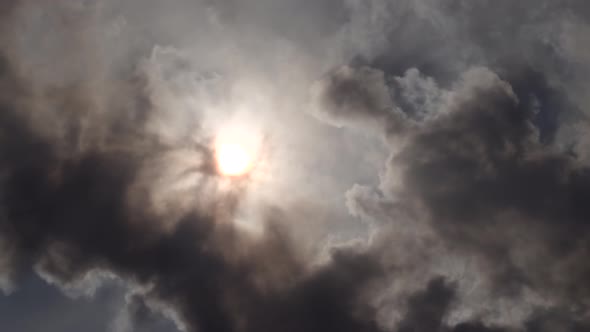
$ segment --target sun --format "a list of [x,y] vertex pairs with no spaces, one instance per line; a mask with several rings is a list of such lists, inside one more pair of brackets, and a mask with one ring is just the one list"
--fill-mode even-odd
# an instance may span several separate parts
[[240,177],[250,173],[255,168],[260,148],[260,138],[256,131],[244,126],[239,126],[233,125],[231,126],[226,126],[218,131],[216,136],[214,149],[215,151],[215,158],[219,174],[228,177]]
[[222,142],[216,146],[216,157],[218,169],[222,175],[231,176],[241,176],[249,172],[253,164],[253,157],[246,147],[242,146],[238,143]]

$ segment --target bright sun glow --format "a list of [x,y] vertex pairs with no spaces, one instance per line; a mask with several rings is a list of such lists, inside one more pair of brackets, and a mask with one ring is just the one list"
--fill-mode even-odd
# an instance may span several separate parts
[[253,162],[251,153],[243,146],[237,143],[223,142],[216,147],[216,157],[220,173],[227,176],[238,176],[246,174],[251,168]]
[[233,125],[226,125],[218,131],[215,141],[215,156],[218,170],[220,174],[230,177],[238,177],[250,173],[255,166],[260,148],[261,141],[257,131],[248,127]]

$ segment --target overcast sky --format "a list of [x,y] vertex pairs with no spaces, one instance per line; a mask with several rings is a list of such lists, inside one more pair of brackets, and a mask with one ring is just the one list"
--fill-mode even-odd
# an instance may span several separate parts
[[[590,3],[584,0],[359,0],[10,0],[0,3],[0,331],[15,332],[275,332],[590,332],[590,83]],[[219,152],[229,146],[239,153],[228,158],[233,165],[247,159],[240,174],[229,174]]]

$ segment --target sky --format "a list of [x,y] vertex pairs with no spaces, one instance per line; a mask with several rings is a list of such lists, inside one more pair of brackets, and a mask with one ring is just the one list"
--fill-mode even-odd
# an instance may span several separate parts
[[584,0],[113,0],[4,0],[0,5],[0,331],[15,332],[333,332],[590,332],[590,83],[590,3]]

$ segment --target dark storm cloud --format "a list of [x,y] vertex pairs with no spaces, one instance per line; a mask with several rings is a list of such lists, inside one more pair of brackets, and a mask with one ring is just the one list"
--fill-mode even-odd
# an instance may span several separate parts
[[[274,331],[278,329],[290,331],[378,331],[369,306],[360,301],[363,287],[381,273],[370,257],[341,251],[328,266],[312,273],[306,272],[289,243],[288,237],[278,228],[260,243],[248,244],[226,218],[232,216],[233,197],[219,198],[215,203],[224,210],[216,214],[215,205],[180,216],[173,231],[162,231],[160,217],[153,216],[146,207],[151,204],[139,197],[130,205],[131,190],[144,164],[150,162],[150,155],[160,153],[159,145],[151,145],[147,151],[136,147],[131,129],[110,128],[109,141],[117,143],[118,149],[87,145],[83,150],[79,149],[80,132],[76,126],[65,128],[67,144],[58,144],[54,137],[45,137],[36,131],[27,102],[33,95],[27,88],[28,82],[13,71],[10,60],[4,58],[1,83],[5,88],[1,97],[0,146],[2,158],[2,220],[0,224],[5,240],[16,249],[12,269],[19,270],[33,263],[46,275],[63,283],[73,283],[95,269],[110,271],[145,288],[145,298],[160,302],[175,312],[189,331]],[[76,124],[77,116],[69,106],[81,109],[92,105],[80,94],[74,104],[60,104],[61,94],[42,107],[54,109],[56,118],[66,113],[72,116],[68,120]],[[141,302],[134,301],[130,304],[134,319],[150,318]],[[144,87],[139,84],[133,86],[137,95],[141,95]],[[62,94],[76,93],[77,89],[65,89]],[[233,257],[238,252],[245,252],[245,257]]]
[[[561,2],[540,6],[529,4],[448,1],[428,7],[436,10],[420,12],[412,6],[406,8],[410,14],[419,16],[383,29],[390,37],[390,48],[382,49],[362,60],[367,71],[380,72],[383,84],[362,94],[341,95],[325,92],[318,100],[326,99],[320,119],[333,116],[336,110],[345,110],[349,107],[356,112],[338,112],[349,120],[345,125],[355,127],[373,121],[383,123],[382,107],[367,108],[366,97],[377,91],[389,90],[393,97],[388,109],[397,108],[417,124],[404,134],[391,140],[392,152],[378,190],[356,186],[348,194],[351,213],[382,225],[386,221],[392,223],[393,232],[403,232],[412,221],[418,227],[424,221],[449,252],[439,252],[440,256],[478,257],[478,278],[489,287],[481,301],[497,307],[496,299],[509,299],[515,308],[530,301],[530,291],[541,295],[544,301],[520,327],[504,327],[486,323],[492,321],[510,326],[509,318],[492,319],[484,312],[472,316],[474,320],[445,327],[446,319],[470,307],[469,294],[461,292],[418,305],[395,326],[411,330],[499,331],[552,329],[556,330],[587,329],[589,266],[584,262],[589,248],[589,212],[584,202],[590,198],[589,170],[586,163],[569,150],[554,144],[559,127],[575,121],[587,121],[584,111],[588,104],[579,104],[573,92],[581,88],[576,76],[587,71],[587,62],[574,62],[561,43],[562,25],[587,19],[579,3]],[[564,314],[556,316],[541,314],[546,306]],[[422,258],[416,252],[407,254],[409,260]],[[403,37],[412,34],[416,42],[406,43]],[[347,81],[333,74],[329,80]],[[391,245],[392,250],[404,250],[403,246]],[[468,69],[484,65],[490,69]],[[417,249],[427,253],[429,249],[424,246]],[[583,135],[573,139],[583,141]],[[426,329],[419,324],[430,324]]]
[[[539,116],[553,111],[553,107],[571,107],[542,78],[526,69],[510,75],[506,82],[487,69],[480,68],[468,71],[454,86],[447,99],[438,103],[438,113],[427,117],[401,140],[393,140],[394,151],[380,183],[384,196],[357,189],[351,192],[353,213],[378,221],[420,217],[426,211],[426,221],[449,250],[468,256],[477,254],[483,265],[483,278],[489,280],[491,298],[521,298],[525,289],[531,289],[550,299],[551,305],[566,311],[572,306],[582,308],[576,313],[568,314],[560,324],[580,325],[587,307],[589,268],[584,262],[590,239],[588,229],[589,212],[584,203],[590,196],[588,169],[572,155],[544,144]],[[452,305],[462,301],[440,278],[430,282],[425,295],[416,294],[410,297],[407,315],[395,326],[404,331],[504,331],[504,327],[491,327],[486,323],[476,321],[460,323],[454,327],[446,325],[445,319],[453,309]],[[379,123],[385,116],[380,107],[369,109],[364,101],[371,93],[361,94],[325,94],[322,98],[335,98],[344,105],[336,108],[327,103],[323,110],[331,116],[337,110],[353,110],[339,114],[346,117],[349,126],[362,125],[372,119]],[[549,323],[541,316],[534,316],[525,324],[528,331]],[[432,85],[426,90],[440,96],[440,89]],[[407,256],[419,259],[420,253],[410,252]],[[394,250],[409,250],[407,247],[393,245]],[[433,94],[423,93],[426,98]]]
[[384,72],[365,66],[359,67],[343,66],[329,73],[314,86],[314,106],[318,116],[337,126],[347,125],[352,126],[360,126],[364,129],[370,129],[385,130],[392,134],[402,133],[409,124],[404,114],[397,109],[385,80]]
[[450,286],[446,285],[444,279],[439,278],[431,280],[426,289],[413,295],[408,301],[408,311],[404,319],[399,323],[398,327],[400,332],[422,331],[435,331],[439,330],[448,307],[453,299],[454,291]]
[[[549,301],[549,305],[564,311],[577,309],[565,321],[583,321],[588,308],[590,267],[584,262],[590,245],[590,211],[585,203],[590,197],[590,169],[570,153],[543,143],[540,136],[539,108],[568,107],[567,102],[558,103],[536,75],[512,75],[511,82],[503,80],[487,69],[477,68],[466,72],[453,87],[446,101],[440,103],[438,113],[425,119],[401,140],[392,140],[393,152],[381,181],[382,194],[367,195],[368,191],[357,189],[349,193],[352,201],[349,206],[354,214],[379,221],[388,220],[401,227],[404,218],[423,218],[449,251],[461,255],[479,257],[483,279],[489,280],[490,298],[526,299],[525,290],[533,290]],[[429,284],[434,298],[411,297],[410,308],[414,307],[398,325],[403,330],[445,330],[444,316],[450,313],[449,304],[462,300],[445,291],[440,281]],[[456,330],[488,331],[481,322],[457,324]],[[530,331],[547,323],[532,317],[526,328]],[[376,113],[356,108],[361,116],[380,118]],[[537,100],[530,91],[539,87],[544,92]]]
[[[458,96],[448,112],[418,133],[404,149],[392,158],[389,168],[390,172],[401,172],[405,197],[414,197],[428,210],[432,226],[458,246],[465,244],[493,257],[499,265],[510,264],[512,251],[522,245],[517,239],[521,236],[530,237],[542,243],[543,250],[553,253],[542,260],[552,259],[559,260],[584,254],[588,245],[588,226],[589,211],[584,203],[590,196],[588,170],[567,153],[553,152],[538,142],[538,132],[532,124],[533,110],[523,107],[498,79],[494,85],[477,86],[460,91],[466,96]],[[503,276],[499,287],[508,289],[512,282],[550,283],[552,268],[534,257],[527,257],[531,266],[495,268],[496,272],[506,270],[511,276]],[[568,275],[563,291],[587,292],[587,288],[581,282],[588,277],[586,268],[575,267],[573,271],[560,271]],[[568,293],[564,299],[569,299],[574,293]],[[471,80],[482,79],[472,75]],[[545,287],[540,284],[533,287]]]
[[[158,314],[167,315],[189,331],[323,331],[362,332],[381,331],[502,332],[588,331],[590,306],[590,223],[590,167],[571,149],[563,149],[557,142],[561,126],[568,121],[586,119],[580,77],[589,70],[581,48],[563,42],[563,24],[587,25],[589,6],[581,1],[534,2],[430,0],[296,2],[255,0],[211,2],[86,2],[45,8],[33,16],[16,1],[9,1],[2,12],[15,25],[3,28],[0,44],[0,240],[0,286],[19,279],[20,274],[32,268],[46,280],[66,288],[99,271],[111,273],[131,284],[135,294],[128,298],[126,317],[136,329],[150,328]],[[328,123],[382,136],[391,151],[376,189],[358,185],[348,192],[348,207],[355,216],[369,220],[375,231],[370,242],[331,250],[327,262],[315,266],[301,252],[297,241],[280,222],[306,214],[266,209],[264,236],[254,242],[231,223],[243,193],[239,190],[223,194],[208,187],[217,179],[209,137],[184,117],[170,139],[153,128],[170,107],[165,98],[177,99],[181,90],[162,97],[158,79],[175,83],[175,74],[189,72],[193,64],[174,51],[155,44],[185,45],[198,38],[201,51],[225,38],[246,49],[268,54],[277,45],[265,41],[277,35],[290,41],[310,60],[334,49],[345,53],[311,68],[333,67],[312,86],[313,114]],[[154,187],[198,175],[198,183],[178,197],[155,200]],[[167,173],[173,154],[189,150],[193,164]],[[49,42],[19,37],[11,29],[23,25],[35,36],[41,31]],[[113,46],[101,37],[104,30],[115,35]],[[267,66],[264,54],[247,64]],[[203,22],[196,38],[192,21]],[[469,271],[457,276],[455,265]],[[170,64],[153,69],[165,58]]]

